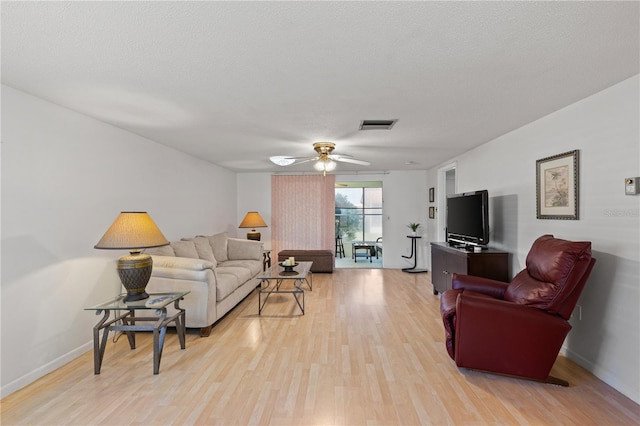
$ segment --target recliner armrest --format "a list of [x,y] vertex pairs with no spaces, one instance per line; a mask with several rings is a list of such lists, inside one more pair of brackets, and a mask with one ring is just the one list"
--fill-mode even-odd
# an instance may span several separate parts
[[486,327],[489,323],[497,326],[501,329],[509,328],[517,323],[518,328],[522,327],[527,331],[527,335],[531,336],[531,330],[528,329],[529,326],[556,326],[562,324],[566,324],[570,327],[566,321],[562,318],[539,309],[502,300],[479,296],[464,292],[458,296],[456,304],[457,322],[470,320],[479,327],[481,327],[479,323],[484,322]]
[[481,277],[467,275],[463,275],[454,273],[452,277],[452,288],[455,289],[469,290],[484,294],[494,298],[502,300],[504,296],[508,283],[503,282]]
[[462,294],[458,296],[456,310],[455,362],[457,366],[545,380],[572,325],[561,317],[547,313],[538,309],[501,300]]

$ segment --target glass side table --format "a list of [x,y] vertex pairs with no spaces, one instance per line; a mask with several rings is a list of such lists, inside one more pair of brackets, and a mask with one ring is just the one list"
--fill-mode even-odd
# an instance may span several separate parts
[[[165,293],[154,293],[147,299],[131,302],[123,302],[127,294],[122,294],[114,298],[94,306],[86,308],[84,310],[95,310],[97,315],[103,314],[102,319],[93,327],[94,355],[94,374],[100,374],[101,365],[108,340],[109,331],[124,331],[127,336],[131,349],[135,349],[135,331],[153,331],[153,374],[158,374],[167,327],[171,322],[175,323],[181,349],[185,349],[185,309],[179,307],[179,303],[190,291],[185,292]],[[135,315],[137,311],[155,311],[156,316],[139,317]],[[159,303],[152,306],[146,306],[146,302],[160,297],[167,297]],[[167,317],[167,307],[173,302],[177,313]],[[136,322],[153,322],[152,324],[136,325]],[[104,331],[100,340],[100,330]],[[112,312],[114,317],[109,320]]]
[[271,256],[270,258],[271,253],[271,249],[263,249],[262,253],[263,257],[263,272],[267,270],[267,268],[271,268]]

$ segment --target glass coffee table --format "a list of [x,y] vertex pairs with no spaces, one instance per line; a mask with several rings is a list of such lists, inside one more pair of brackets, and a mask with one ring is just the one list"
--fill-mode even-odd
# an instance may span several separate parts
[[[179,303],[189,291],[170,293],[156,293],[150,294],[148,299],[130,302],[123,301],[127,294],[123,294],[97,305],[88,308],[84,310],[95,310],[97,315],[103,314],[102,318],[93,328],[94,352],[94,374],[100,374],[101,366],[110,330],[121,331],[126,333],[131,349],[135,349],[135,331],[153,331],[153,374],[158,374],[166,332],[167,325],[173,322],[175,325],[181,348],[185,350],[185,309],[179,307]],[[167,317],[167,306],[173,303],[177,312]],[[136,316],[136,312],[154,311],[156,316]],[[152,306],[147,306],[146,301],[161,300]],[[143,325],[135,322],[153,322]],[[99,335],[101,330],[104,330],[101,339]],[[109,321],[112,311],[114,318]]]
[[360,257],[365,257],[370,260],[370,263],[372,263],[372,254],[373,252],[377,259],[379,257],[375,248],[375,243],[371,242],[352,242],[352,257],[355,263],[357,263],[358,254],[358,250],[365,250],[365,254],[361,254]]
[[260,315],[271,294],[275,293],[279,294],[286,293],[292,294],[303,315],[305,310],[304,299],[304,290],[302,286],[305,282],[309,290],[312,290],[312,274],[310,270],[313,262],[302,262],[296,262],[295,266],[290,267],[279,264],[274,265],[261,274],[256,277],[261,280],[259,291],[259,315]]

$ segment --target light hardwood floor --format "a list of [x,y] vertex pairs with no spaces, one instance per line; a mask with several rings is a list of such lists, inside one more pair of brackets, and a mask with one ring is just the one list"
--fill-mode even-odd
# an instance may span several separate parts
[[100,375],[94,375],[92,351],[1,401],[1,421],[2,425],[87,424],[126,425],[195,424],[354,425],[437,424],[528,424],[599,425],[640,424],[640,407],[563,356],[557,360],[552,374],[569,380],[571,386],[566,388],[458,369],[445,351],[438,296],[433,296],[429,274],[409,274],[396,270],[370,270],[340,269],[331,274],[314,274],[313,291],[306,292],[306,314],[302,317],[291,295],[272,295],[260,317],[255,292],[215,326],[208,339],[191,332],[187,337],[187,348],[180,351],[175,332],[167,337],[159,375],[152,375],[151,334],[138,334],[136,350],[130,350],[125,336],[108,346]]

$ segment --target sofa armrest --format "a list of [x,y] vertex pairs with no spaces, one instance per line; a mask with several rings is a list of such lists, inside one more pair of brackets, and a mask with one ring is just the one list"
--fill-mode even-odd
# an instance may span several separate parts
[[198,281],[207,282],[210,280],[208,275],[213,273],[213,269],[207,268],[200,270],[195,270],[167,267],[154,267],[151,276],[153,278],[165,278],[188,281]]
[[233,238],[228,238],[227,240],[228,260],[262,260],[263,243],[258,241]]
[[469,290],[484,294],[497,299],[504,299],[504,295],[508,284],[503,282],[481,277],[467,275],[463,275],[454,273],[452,277],[452,288],[455,289]]
[[[152,255],[153,261],[153,270],[147,288],[148,293],[155,293],[185,291],[189,291],[180,306],[187,311],[185,322],[187,328],[202,328],[209,327],[217,318],[216,295],[216,288],[217,284],[214,264],[206,260],[190,258]],[[169,306],[166,311],[170,314],[174,312],[173,307]]]
[[[147,292],[154,293],[189,291],[180,305],[186,312],[185,325],[189,328],[202,328],[209,327],[217,319],[216,294],[216,282],[215,271],[211,269],[204,269],[200,271],[176,268],[157,267],[152,270],[152,275],[147,286]],[[172,304],[166,308],[169,315],[175,312]]]
[[152,255],[153,263],[153,271],[157,268],[172,268],[196,271],[202,271],[206,269],[213,269],[214,267],[213,263],[209,261],[200,259],[179,257]]

